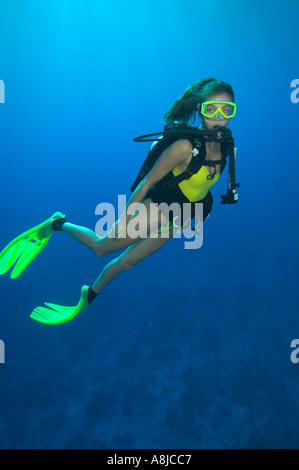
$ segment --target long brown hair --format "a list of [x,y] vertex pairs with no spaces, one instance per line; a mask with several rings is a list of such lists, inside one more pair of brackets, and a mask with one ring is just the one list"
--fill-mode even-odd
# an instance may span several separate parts
[[207,96],[217,92],[227,92],[231,97],[234,102],[234,92],[232,87],[229,83],[213,78],[205,78],[197,81],[188,86],[181,97],[176,100],[165,115],[162,121],[166,122],[168,124],[172,124],[176,121],[186,123],[192,118],[194,123],[196,117],[196,113],[198,104],[204,102]]

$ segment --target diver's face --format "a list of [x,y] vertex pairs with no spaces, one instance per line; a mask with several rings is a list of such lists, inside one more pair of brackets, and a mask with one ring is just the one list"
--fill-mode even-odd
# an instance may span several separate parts
[[[221,120],[217,119],[217,115],[210,118],[203,116],[200,115],[200,109],[199,111],[199,115],[202,120],[202,127],[206,129],[210,130],[215,126],[221,126],[226,127],[230,119],[224,119],[222,118]],[[228,94],[224,92],[220,92],[218,93],[212,94],[205,98],[205,101],[216,100],[232,101],[232,97]],[[224,104],[219,103],[216,105],[220,107],[224,110],[226,105]],[[219,110],[217,114],[220,114]]]

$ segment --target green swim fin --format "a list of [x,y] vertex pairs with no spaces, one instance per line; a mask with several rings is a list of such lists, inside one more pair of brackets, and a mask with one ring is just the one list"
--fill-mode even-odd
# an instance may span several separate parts
[[37,234],[46,224],[50,224],[54,220],[61,217],[65,217],[61,212],[57,212],[44,222],[23,233],[11,241],[0,253],[0,275],[4,274],[16,263],[10,275],[12,279],[17,278],[41,251],[47,244],[52,234],[51,233],[41,240],[37,238]]
[[88,292],[89,286],[85,285],[81,289],[81,296],[79,301],[77,305],[73,307],[68,307],[55,304],[51,303],[45,303],[46,306],[51,308],[41,307],[36,307],[31,314],[30,317],[35,320],[43,323],[50,324],[59,324],[64,323],[69,321],[77,315],[84,311],[89,305],[88,300]]

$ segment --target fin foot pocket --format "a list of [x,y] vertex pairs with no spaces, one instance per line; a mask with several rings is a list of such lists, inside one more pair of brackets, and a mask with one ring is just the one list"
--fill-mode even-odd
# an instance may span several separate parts
[[88,290],[89,286],[85,285],[81,287],[81,296],[79,301],[77,305],[72,307],[63,306],[51,303],[45,303],[47,307],[40,306],[35,308],[31,314],[30,317],[35,320],[42,323],[49,324],[61,324],[69,321],[76,316],[81,313],[89,306],[88,299]]

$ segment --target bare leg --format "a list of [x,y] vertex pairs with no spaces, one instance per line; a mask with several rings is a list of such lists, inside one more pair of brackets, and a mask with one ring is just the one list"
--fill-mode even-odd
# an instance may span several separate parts
[[[62,227],[62,231],[68,234],[88,248],[98,256],[102,256],[125,248],[136,243],[145,238],[130,238],[127,234],[126,238],[114,239],[109,237],[109,233],[102,237],[97,236],[95,232],[87,228],[66,222]],[[146,226],[149,233],[153,228],[153,221],[150,220],[149,213],[150,204],[153,204],[151,199],[147,197],[143,202],[147,210],[147,220],[142,221]],[[156,212],[158,222],[158,226],[160,226],[163,220],[160,212],[154,204],[152,207]],[[133,214],[130,218],[130,222],[136,215]]]
[[94,246],[95,244],[99,239],[95,232],[90,229],[85,227],[72,224],[68,222],[66,222],[62,227],[62,231],[65,233],[69,234],[71,236],[76,240],[85,246],[93,251],[94,251]]
[[159,238],[146,238],[140,240],[128,248],[126,251],[106,265],[98,278],[92,286],[93,290],[98,293],[121,273],[135,266],[138,262],[152,254],[158,250],[167,243],[168,240],[172,237],[172,233],[169,232],[169,238],[162,238],[160,235]]

